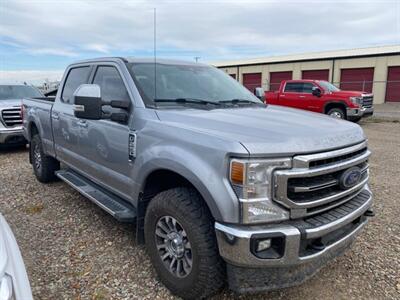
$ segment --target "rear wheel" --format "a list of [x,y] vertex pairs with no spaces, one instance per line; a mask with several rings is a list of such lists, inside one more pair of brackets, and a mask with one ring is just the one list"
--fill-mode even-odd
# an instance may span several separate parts
[[175,188],[160,193],[152,199],[147,209],[145,220],[145,239],[147,250],[158,275],[165,286],[173,293],[185,299],[200,299],[211,295],[218,291],[224,283],[225,273],[223,261],[219,255],[212,216],[200,196],[195,190],[188,188]]
[[344,110],[340,108],[334,108],[330,109],[327,113],[327,115],[328,115],[334,118],[341,119],[345,119],[346,117]]
[[59,162],[55,159],[51,157],[46,155],[43,150],[42,142],[40,136],[37,134],[32,137],[30,148],[30,154],[33,170],[36,177],[40,182],[45,183],[53,181],[56,179],[55,171],[59,170],[60,166]]

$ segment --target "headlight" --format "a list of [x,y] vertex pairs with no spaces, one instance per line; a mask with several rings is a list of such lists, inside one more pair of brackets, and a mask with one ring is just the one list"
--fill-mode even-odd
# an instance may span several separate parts
[[350,97],[350,101],[354,104],[357,105],[361,105],[362,103],[362,98],[360,97]]
[[230,181],[239,199],[241,207],[241,215],[242,223],[262,223],[274,221],[285,220],[289,218],[289,212],[272,202],[272,195],[273,189],[272,182],[272,174],[275,169],[286,169],[291,167],[291,159],[248,160],[232,159],[230,166]]

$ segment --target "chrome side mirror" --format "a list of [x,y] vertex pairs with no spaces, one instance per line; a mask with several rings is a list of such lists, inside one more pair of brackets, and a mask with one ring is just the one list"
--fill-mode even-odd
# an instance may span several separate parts
[[81,84],[76,90],[73,95],[74,101],[74,115],[78,118],[87,119],[98,120],[102,118],[102,105],[103,105],[101,97],[101,90],[99,85],[93,84]]
[[263,88],[261,87],[257,87],[254,92],[255,96],[261,100],[261,101],[265,102],[265,92]]

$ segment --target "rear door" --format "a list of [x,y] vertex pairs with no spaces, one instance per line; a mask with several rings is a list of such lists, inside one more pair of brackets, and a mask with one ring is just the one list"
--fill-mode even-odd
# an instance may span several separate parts
[[[106,119],[100,120],[85,120],[83,129],[79,139],[83,156],[82,168],[88,177],[94,181],[101,184],[122,197],[129,200],[129,196],[133,183],[130,177],[131,164],[129,162],[128,148],[129,136],[129,128],[128,124],[123,124]],[[103,63],[100,65],[95,66],[94,74],[91,83],[99,85],[101,89],[102,101],[120,100],[124,100],[132,102],[129,95],[118,65],[111,63]],[[102,111],[106,114],[123,111],[120,109],[112,108],[109,106],[104,106]],[[131,104],[131,112],[133,106]]]
[[73,105],[73,95],[75,91],[80,85],[88,82],[91,71],[91,67],[88,65],[84,65],[80,66],[73,66],[65,73],[67,74],[62,84],[62,90],[60,95],[55,102],[51,113],[53,133],[54,138],[56,155],[58,159],[72,167],[79,167],[82,161],[82,154],[79,143],[79,138],[82,133],[82,121],[74,116]]

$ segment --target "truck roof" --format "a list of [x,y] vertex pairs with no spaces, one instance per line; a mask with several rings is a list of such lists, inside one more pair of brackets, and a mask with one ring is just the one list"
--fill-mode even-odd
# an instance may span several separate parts
[[[126,57],[99,57],[101,58],[96,58],[83,60],[72,63],[75,64],[88,63],[101,62],[118,62],[122,61],[126,63],[154,63],[154,58],[146,58]],[[162,64],[184,65],[203,66],[209,66],[206,64],[204,64],[190,61],[180,60],[156,58],[156,62]]]
[[306,79],[297,79],[295,80],[282,80],[285,82],[316,82],[321,81],[325,81],[327,80],[322,80]]

